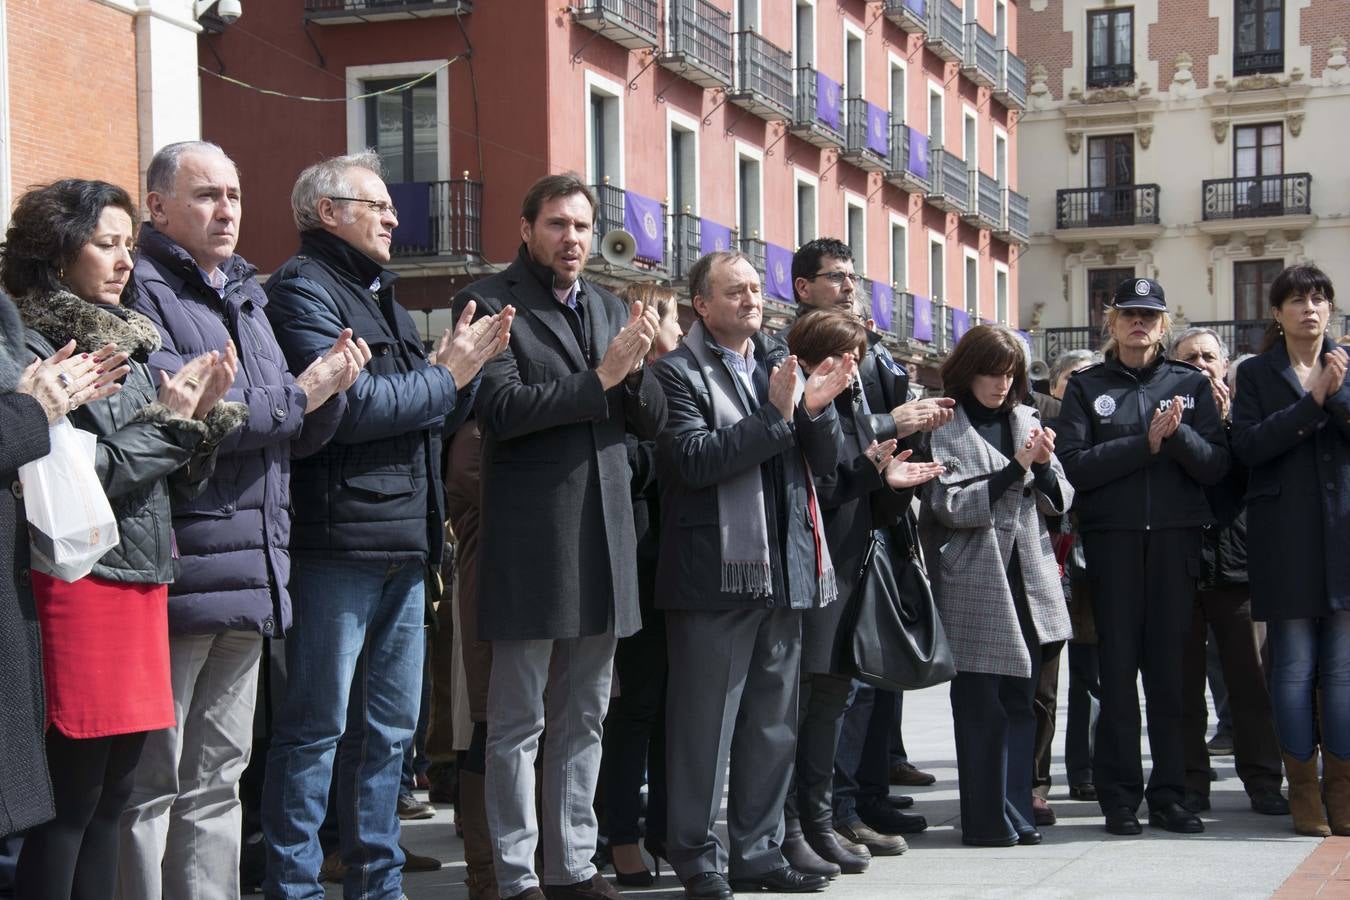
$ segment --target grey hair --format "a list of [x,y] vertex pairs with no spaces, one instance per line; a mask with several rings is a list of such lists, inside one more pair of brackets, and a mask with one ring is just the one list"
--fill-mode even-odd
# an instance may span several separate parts
[[1248,352],[1240,355],[1231,361],[1225,377],[1227,385],[1232,393],[1236,394],[1237,375],[1237,371],[1240,365],[1249,359],[1254,358],[1257,354]]
[[383,179],[384,173],[381,158],[375,150],[368,149],[362,152],[329,158],[309,166],[300,173],[294,186],[291,197],[292,212],[297,229],[303,232],[322,228],[323,224],[317,213],[317,203],[325,197],[350,196],[354,193],[347,173],[354,168],[367,169]]
[[195,140],[167,144],[156,152],[146,171],[147,192],[152,192],[167,196],[173,196],[176,184],[176,178],[183,156],[189,153],[197,152],[218,154],[226,160],[238,171],[237,165],[220,146],[212,142]]
[[1051,391],[1066,373],[1074,371],[1084,364],[1098,361],[1098,356],[1094,351],[1083,349],[1071,349],[1060,354],[1049,369],[1048,381]]
[[1174,358],[1178,348],[1183,342],[1202,335],[1209,335],[1214,339],[1219,349],[1222,359],[1227,363],[1230,353],[1228,346],[1216,330],[1208,327],[1198,326],[1185,329],[1173,338],[1166,355]]

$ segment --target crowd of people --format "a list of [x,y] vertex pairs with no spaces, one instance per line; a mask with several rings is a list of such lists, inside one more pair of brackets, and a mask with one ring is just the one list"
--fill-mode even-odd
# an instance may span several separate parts
[[[545,175],[523,197],[516,260],[453,298],[453,326],[429,347],[394,294],[390,240],[399,220],[374,152],[325,159],[300,172],[291,196],[299,248],[264,284],[237,251],[242,211],[238,170],[218,145],[190,141],[161,148],[147,170],[146,219],[122,187],[64,178],[17,200],[0,256],[0,417],[0,555],[0,896],[56,900],[236,897],[255,886],[270,898],[321,898],[323,880],[340,880],[346,897],[399,898],[405,869],[439,866],[401,846],[399,821],[432,813],[411,791],[426,776],[434,799],[453,801],[473,900],[619,898],[600,866],[612,865],[619,886],[652,885],[665,861],[691,900],[723,900],[737,891],[814,892],[904,849],[928,824],[890,785],[933,783],[904,757],[897,680],[864,670],[856,652],[879,592],[905,610],[931,603],[950,692],[964,845],[1036,845],[1056,816],[1048,800],[1061,654],[1068,645],[1066,767],[1071,798],[1098,802],[1108,833],[1172,832],[1202,833],[1210,786],[1205,686],[1209,646],[1226,687],[1237,770],[1256,814],[1287,816],[1302,835],[1350,834],[1350,562],[1336,542],[1350,510],[1350,357],[1328,336],[1334,286],[1313,264],[1290,266],[1270,286],[1271,323],[1262,353],[1232,362],[1218,332],[1192,327],[1173,337],[1163,286],[1143,276],[1121,283],[1106,316],[1103,351],[1063,353],[1044,384],[1032,384],[1021,336],[1000,324],[971,327],[942,364],[940,388],[925,398],[859,307],[851,249],[827,237],[798,248],[791,267],[799,314],[781,335],[767,331],[757,270],[737,251],[709,252],[689,270],[687,335],[675,290],[643,282],[617,296],[588,279],[597,199],[577,176]],[[96,438],[93,466],[117,522],[117,544],[74,582],[58,578],[28,526],[21,467],[49,455],[51,428],[64,420]],[[1137,680],[1142,676],[1153,770],[1144,782]]]

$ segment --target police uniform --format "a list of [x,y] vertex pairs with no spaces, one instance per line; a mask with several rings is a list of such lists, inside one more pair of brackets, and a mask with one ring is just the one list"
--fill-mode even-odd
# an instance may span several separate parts
[[[1201,528],[1213,521],[1204,486],[1221,481],[1230,463],[1225,431],[1207,377],[1199,368],[1160,356],[1141,369],[1129,369],[1114,355],[1071,376],[1062,404],[1056,451],[1077,494],[1075,508],[1084,545],[1099,639],[1101,702],[1093,766],[1098,799],[1110,832],[1138,833],[1135,811],[1146,797],[1153,824],[1184,832],[1203,830],[1200,821],[1180,806],[1185,788],[1183,737],[1183,658],[1198,576],[1202,573]],[[1116,307],[1166,310],[1162,288],[1148,278],[1126,280],[1116,291]],[[1147,433],[1152,417],[1167,410],[1178,396],[1183,404],[1181,423],[1156,454],[1150,452]],[[1142,670],[1153,768],[1145,792],[1139,751],[1140,719],[1136,680]]]

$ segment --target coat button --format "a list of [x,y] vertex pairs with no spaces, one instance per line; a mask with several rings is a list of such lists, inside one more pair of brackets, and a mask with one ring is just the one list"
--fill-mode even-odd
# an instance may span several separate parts
[[16,499],[23,499],[23,490],[22,483],[16,480],[11,485],[11,492]]
[[389,346],[382,346],[379,351],[378,355],[383,356],[388,356],[391,352]]
[[28,569],[22,569],[18,575],[18,580],[21,585],[27,586],[30,582],[30,573]]
[[273,617],[269,616],[262,622],[262,632],[269,635],[273,633],[275,626]]
[[279,406],[273,409],[273,416],[279,421],[283,421],[287,416],[287,411],[283,406]]

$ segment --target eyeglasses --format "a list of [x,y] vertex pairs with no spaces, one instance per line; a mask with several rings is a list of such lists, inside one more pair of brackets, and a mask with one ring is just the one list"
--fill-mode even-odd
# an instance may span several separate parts
[[817,273],[809,277],[808,280],[813,280],[817,278],[824,278],[837,287],[842,286],[845,280],[855,284],[860,280],[860,276],[855,273],[836,271]]
[[394,204],[382,201],[363,198],[332,196],[327,198],[334,201],[345,201],[365,204],[373,211],[382,216],[386,211],[395,217],[393,218],[398,218],[398,213]]

